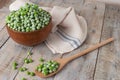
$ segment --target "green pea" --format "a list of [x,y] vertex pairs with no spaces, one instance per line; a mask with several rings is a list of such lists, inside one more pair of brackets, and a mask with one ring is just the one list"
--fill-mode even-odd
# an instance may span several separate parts
[[35,76],[35,73],[33,72],[30,73],[31,76]]
[[41,72],[43,70],[40,68],[38,68],[37,71]]
[[43,70],[43,74],[45,75],[48,75],[49,73],[49,71],[47,70]]
[[40,26],[37,26],[37,30],[41,29],[40,28]]
[[26,78],[22,78],[21,80],[28,80]]
[[32,27],[32,31],[35,31],[37,29],[34,27]]
[[44,59],[42,58],[39,59],[40,62],[44,62]]
[[24,61],[27,65],[29,62],[29,60],[27,59]]
[[32,73],[28,71],[27,70],[27,75],[30,75]]
[[26,71],[28,69],[25,67],[23,67],[23,71]]
[[29,51],[27,53],[28,55],[32,55],[33,53]]
[[7,25],[10,26],[10,24]]
[[23,32],[25,32],[25,29],[20,30]]
[[34,61],[30,58],[29,61],[31,63]]
[[15,60],[13,63],[13,66],[17,66],[18,64]]
[[23,68],[18,69],[22,72],[24,71]]
[[11,67],[15,70],[18,68],[15,66]]

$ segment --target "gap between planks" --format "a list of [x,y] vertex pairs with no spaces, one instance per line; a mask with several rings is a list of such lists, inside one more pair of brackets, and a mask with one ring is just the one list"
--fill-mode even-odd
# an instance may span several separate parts
[[[96,80],[94,79],[97,66],[99,53],[100,53],[100,48],[98,48],[98,53],[97,54],[95,66],[93,76],[93,80]],[[104,24],[105,14],[106,8],[106,4],[105,7],[103,20],[102,24],[103,22],[102,26],[100,39],[99,42],[99,44],[102,40],[102,35]]]

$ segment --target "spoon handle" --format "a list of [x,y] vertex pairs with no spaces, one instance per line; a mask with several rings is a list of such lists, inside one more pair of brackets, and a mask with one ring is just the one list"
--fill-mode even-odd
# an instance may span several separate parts
[[94,50],[107,44],[115,40],[113,39],[115,38],[110,38],[106,40],[101,42],[102,43],[97,43],[97,44],[85,50],[84,50],[81,52],[70,57],[66,58],[63,58],[67,61],[65,62],[68,62],[79,57],[88,53]]

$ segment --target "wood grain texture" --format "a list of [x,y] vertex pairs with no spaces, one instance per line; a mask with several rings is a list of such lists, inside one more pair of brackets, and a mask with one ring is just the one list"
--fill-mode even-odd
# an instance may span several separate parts
[[0,8],[4,7],[10,0],[0,0]]
[[8,7],[4,6],[4,7],[0,9],[0,48],[3,46],[8,39],[9,37],[6,30],[5,25],[5,19],[6,17],[9,13]]
[[84,0],[87,2],[94,2],[98,1],[99,2],[103,2],[103,3],[115,6],[120,6],[120,0]]
[[4,45],[7,40],[8,40],[9,36],[7,33],[6,28],[5,28],[1,30],[0,33],[0,48]]
[[[98,43],[100,39],[101,32],[103,21],[102,23],[104,16],[105,5],[103,4],[96,3],[94,4],[90,3],[86,3],[81,11],[80,10],[80,15],[82,15],[87,20],[88,26],[88,37],[86,41],[83,46],[68,54],[64,55],[64,57],[70,56],[79,52],[82,50],[83,50],[87,47],[89,47],[96,43]],[[79,58],[73,61],[66,66],[61,72],[56,75],[54,80],[93,80],[94,71],[98,50],[96,50],[92,52],[91,53],[81,57],[82,58]]]
[[115,42],[111,44],[109,44],[106,46],[100,49],[97,62],[95,74],[94,80],[120,80],[120,8],[118,8],[114,6],[107,6],[106,9],[104,22],[102,34],[101,40],[107,39],[108,37],[112,37],[112,35],[115,39]]
[[75,8],[77,12],[78,11],[79,13],[79,11],[82,7],[83,4],[84,6],[84,1],[86,0],[29,0],[39,5],[40,6],[45,6],[50,7],[57,6],[70,7],[70,6]]
[[13,40],[9,39],[6,43],[0,50],[0,80],[13,80],[15,75],[16,75],[18,71],[17,70],[13,70],[12,67],[12,63],[13,61],[17,61],[18,65],[19,63],[18,68],[23,65],[23,59],[27,56],[26,52],[32,48],[30,47],[26,47],[16,44]]

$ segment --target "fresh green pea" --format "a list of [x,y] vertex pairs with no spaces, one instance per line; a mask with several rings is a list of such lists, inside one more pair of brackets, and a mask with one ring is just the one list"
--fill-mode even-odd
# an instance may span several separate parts
[[17,66],[18,64],[15,60],[13,63],[13,66]]
[[44,62],[44,59],[42,58],[39,59],[40,62]]
[[15,70],[18,68],[15,66],[11,67]]
[[24,61],[27,65],[29,62],[29,60],[27,59]]
[[30,73],[31,76],[35,76],[35,73],[33,72]]
[[27,53],[28,55],[32,55],[33,53],[29,51]]
[[24,71],[23,68],[19,68],[19,69],[22,73]]
[[26,78],[22,78],[21,80],[28,80]]
[[26,71],[28,69],[25,67],[23,67],[23,70]]
[[27,75],[30,75],[32,73],[28,71],[27,70]]
[[30,63],[34,62],[33,61],[30,57],[29,62]]

